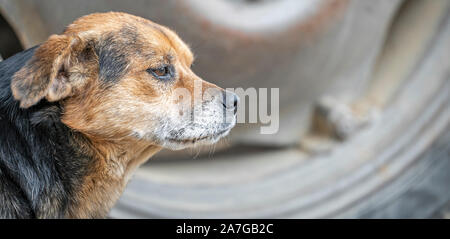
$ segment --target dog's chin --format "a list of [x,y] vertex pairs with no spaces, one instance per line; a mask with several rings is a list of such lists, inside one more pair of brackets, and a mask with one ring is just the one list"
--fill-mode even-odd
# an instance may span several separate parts
[[222,130],[216,133],[209,135],[198,137],[181,137],[183,136],[176,138],[167,138],[164,140],[163,147],[173,150],[179,150],[191,147],[194,147],[204,145],[210,145],[216,143],[222,138],[229,134],[229,131],[230,133],[232,127],[230,127],[230,128]]

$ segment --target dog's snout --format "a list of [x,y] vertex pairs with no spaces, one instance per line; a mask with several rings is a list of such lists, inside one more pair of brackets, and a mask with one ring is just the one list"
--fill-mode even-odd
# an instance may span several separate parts
[[234,114],[236,114],[239,100],[239,98],[235,93],[228,91],[224,91],[223,94],[223,105],[226,109],[233,110]]

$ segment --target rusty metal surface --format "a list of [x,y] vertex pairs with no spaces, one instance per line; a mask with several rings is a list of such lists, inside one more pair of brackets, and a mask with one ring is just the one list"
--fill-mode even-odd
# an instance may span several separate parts
[[[402,61],[397,64],[398,69],[389,72],[395,75],[400,71],[409,72],[403,75],[401,86],[396,90],[395,96],[390,96],[389,104],[385,106],[371,124],[344,141],[332,141],[324,148],[311,152],[296,148],[273,150],[266,152],[218,157],[214,160],[202,159],[185,162],[151,162],[138,173],[117,206],[112,212],[112,217],[178,217],[199,218],[232,217],[255,218],[278,217],[284,218],[359,217],[380,217],[385,214],[367,214],[372,208],[394,199],[400,194],[408,191],[411,185],[401,180],[412,180],[408,175],[401,177],[413,165],[420,165],[423,159],[422,155],[448,127],[450,122],[450,74],[450,41],[450,8],[448,2],[439,8],[430,7],[437,3],[428,2],[428,9],[434,9],[434,18],[420,26],[415,26],[414,32],[433,30],[430,36],[421,39],[420,49],[416,49],[416,44],[397,44],[395,49],[381,55],[379,61],[386,61],[400,53],[412,61]],[[401,33],[391,32],[387,40],[389,46],[399,38],[398,34],[408,34],[408,29]],[[407,215],[398,206],[390,210],[398,213],[389,217],[402,217]],[[408,21],[400,21],[403,30],[409,28]],[[423,213],[427,213],[437,204],[429,204]],[[433,201],[438,203],[447,200],[443,197]],[[388,186],[399,178],[399,183]],[[324,146],[320,139],[317,145]],[[428,1],[415,2],[419,5]],[[408,11],[415,11],[413,5]],[[418,212],[412,215],[417,218]],[[397,26],[391,30],[396,31]]]
[[[418,219],[423,218],[433,218],[450,219],[450,190],[447,191],[450,180],[450,174],[448,173],[450,168],[450,128],[449,126],[423,154],[419,156],[417,162],[410,165],[407,172],[392,183],[381,189],[377,196],[371,198],[366,200],[361,200],[350,210],[341,213],[336,217],[343,218],[385,218],[389,219],[402,218],[414,218]],[[406,185],[412,185],[410,188]]]
[[[446,0],[414,0],[406,2],[402,0],[327,0],[267,0],[257,1],[231,0],[168,0],[135,0],[131,1],[109,0],[0,0],[0,13],[11,23],[23,45],[28,46],[45,40],[48,34],[61,32],[66,25],[80,16],[95,12],[122,11],[145,17],[173,28],[190,44],[197,56],[194,70],[207,80],[225,87],[280,88],[280,132],[275,135],[259,135],[259,124],[242,124],[234,130],[227,144],[217,147],[221,149],[231,148],[234,153],[224,152],[213,157],[209,153],[197,160],[153,161],[138,171],[137,175],[112,213],[113,217],[358,217],[372,201],[368,197],[398,178],[406,168],[418,162],[419,157],[450,124],[449,92],[450,46],[450,2]],[[163,153],[154,158],[191,158],[192,152],[183,151],[175,153]],[[252,151],[248,145],[259,147]],[[239,145],[247,150],[236,150]]]
[[[111,215],[115,217],[153,217],[210,218],[223,217],[264,218],[269,217],[294,218],[349,217],[361,216],[360,210],[350,210],[362,203],[371,201],[366,198],[375,194],[382,188],[403,174],[405,169],[421,160],[420,156],[447,129],[450,121],[450,77],[448,73],[450,68],[450,44],[447,37],[450,32],[450,17],[442,26],[443,31],[434,37],[426,54],[420,57],[421,64],[408,79],[408,83],[398,94],[382,115],[367,128],[332,149],[328,153],[311,156],[300,150],[293,149],[230,157],[171,163],[152,162],[137,174]],[[407,189],[408,184],[393,189],[399,193]],[[377,198],[392,199],[396,196],[383,194]]]

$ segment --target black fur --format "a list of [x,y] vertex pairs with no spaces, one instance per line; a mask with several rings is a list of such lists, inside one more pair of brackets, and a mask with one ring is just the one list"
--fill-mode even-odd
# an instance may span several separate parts
[[123,76],[126,72],[126,68],[128,63],[127,59],[127,55],[122,51],[116,50],[119,49],[114,46],[122,43],[116,42],[113,34],[107,36],[97,48],[96,52],[99,58],[99,74],[100,78],[105,82],[115,82]]
[[80,146],[85,140],[80,134],[71,130],[61,122],[60,117],[62,110],[58,102],[52,103],[43,100],[30,108],[26,109],[19,108],[19,102],[14,100],[10,87],[11,79],[15,72],[19,71],[32,56],[36,46],[7,59],[0,63],[0,218],[57,218],[64,217],[68,206],[71,202],[73,194],[81,184],[81,180],[87,173],[92,157],[86,153],[79,150]]
[[139,37],[136,27],[132,26],[125,26],[117,32],[113,32],[106,35],[101,39],[96,47],[96,53],[99,59],[99,79],[106,83],[115,83],[127,73],[127,65],[132,54],[141,54],[142,43],[140,42]]

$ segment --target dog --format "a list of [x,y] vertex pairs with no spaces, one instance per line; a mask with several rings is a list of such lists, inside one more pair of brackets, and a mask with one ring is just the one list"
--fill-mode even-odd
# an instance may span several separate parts
[[[62,34],[51,36],[42,44],[19,53],[0,63],[0,218],[104,218],[121,195],[133,172],[163,147],[176,150],[201,144],[212,144],[228,134],[236,123],[237,95],[204,81],[190,69],[195,58],[188,46],[170,29],[140,17],[124,13],[111,12],[92,14],[79,18],[67,27]],[[201,93],[209,96],[195,101],[196,84],[200,86]],[[189,97],[175,97],[177,89],[182,89]],[[194,120],[185,120],[185,115],[194,116]]]

